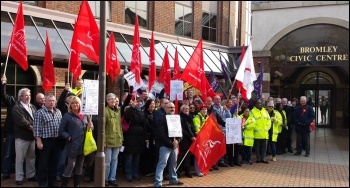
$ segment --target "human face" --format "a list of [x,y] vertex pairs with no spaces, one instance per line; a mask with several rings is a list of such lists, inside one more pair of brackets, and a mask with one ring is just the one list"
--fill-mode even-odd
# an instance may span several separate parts
[[76,85],[76,89],[77,88],[79,89],[83,87],[83,81],[77,81]]
[[183,99],[183,104],[185,105],[189,105],[190,104],[189,100],[185,99],[184,101]]
[[29,91],[24,91],[20,97],[21,102],[23,102],[25,104],[29,104],[31,99],[31,95]]
[[163,99],[161,105],[161,107],[165,109],[167,104],[169,103],[169,100],[165,99]]
[[192,98],[194,94],[193,90],[188,90],[187,95],[189,98]]
[[172,115],[175,114],[175,105],[173,103],[169,103],[166,105],[165,112],[166,110],[166,114]]
[[80,103],[76,101],[72,102],[70,106],[71,106],[71,110],[76,113],[79,113],[80,111]]
[[216,105],[220,105],[221,101],[221,98],[217,96],[215,96],[214,99],[214,104]]
[[148,110],[151,111],[153,111],[155,108],[155,103],[156,102],[152,101],[149,106]]
[[187,115],[189,114],[189,106],[186,105],[182,110],[182,114],[183,113]]
[[207,108],[205,107],[203,107],[200,111],[202,115],[207,115]]
[[267,107],[268,112],[269,112],[273,111],[274,107],[270,106]]
[[45,107],[50,110],[51,110],[55,107],[56,103],[56,98],[53,96],[48,96],[47,98],[46,96],[45,103]]
[[211,97],[208,97],[206,101],[206,105],[209,107],[211,107],[212,103],[213,102]]
[[38,93],[36,96],[36,100],[37,104],[41,106],[45,104],[45,97],[42,93]]
[[189,108],[190,112],[195,112],[195,106],[194,105],[190,105]]
[[113,97],[109,98],[108,97],[107,102],[108,106],[113,108],[115,106],[119,103],[119,100],[117,98]]
[[301,98],[300,100],[300,104],[303,106],[306,105],[306,99],[305,98]]
[[143,100],[139,99],[136,101],[135,108],[139,108],[137,109],[141,108],[142,104],[142,101]]
[[242,114],[246,117],[250,116],[249,115],[249,111],[250,113],[249,108],[248,108],[246,109],[245,109],[243,113],[245,114]]
[[143,100],[147,98],[148,96],[147,92],[142,92],[141,98],[143,99]]

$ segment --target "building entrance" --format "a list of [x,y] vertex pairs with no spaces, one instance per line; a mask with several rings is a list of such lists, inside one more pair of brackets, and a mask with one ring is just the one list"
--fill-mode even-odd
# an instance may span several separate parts
[[330,103],[331,95],[331,90],[312,90],[306,89],[305,91],[304,89],[304,94],[307,98],[307,105],[312,106],[315,112],[315,123],[316,121],[318,126],[327,127],[331,127],[330,119],[331,121],[330,115],[331,107]]

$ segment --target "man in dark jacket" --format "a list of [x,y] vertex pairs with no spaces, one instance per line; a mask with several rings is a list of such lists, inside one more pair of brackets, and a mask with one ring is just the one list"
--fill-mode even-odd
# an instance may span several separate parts
[[35,172],[36,174],[35,165],[35,142],[33,132],[33,122],[36,111],[35,105],[30,104],[31,94],[29,88],[22,88],[18,93],[19,102],[18,100],[12,110],[12,112],[14,123],[15,148],[16,154],[16,185],[23,185],[24,173],[23,164],[25,158],[26,161],[26,176],[29,181],[36,181]]
[[[169,185],[183,185],[183,183],[178,180],[176,172],[177,160],[179,143],[181,138],[177,137],[169,137],[168,129],[168,125],[166,119],[166,115],[159,117],[159,119],[155,122],[156,126],[156,132],[158,136],[158,143],[160,147],[159,150],[159,158],[156,170],[154,186],[157,187],[161,187],[163,178],[163,171],[166,166],[168,161],[169,169]],[[175,112],[175,107],[174,103],[170,102],[166,104],[165,111],[167,115],[173,115]]]
[[7,79],[5,75],[4,74],[1,78],[1,99],[6,105],[7,109],[7,113],[4,126],[4,133],[6,140],[3,163],[2,168],[2,172],[3,174],[1,178],[3,180],[9,179],[10,177],[12,160],[14,155],[14,130],[12,114],[12,109],[15,104],[17,99],[13,96],[7,95],[6,90],[6,85]]
[[304,147],[306,152],[305,157],[309,157],[310,151],[310,125],[315,118],[315,113],[312,107],[306,104],[307,100],[305,96],[301,96],[303,97],[300,97],[300,106],[295,107],[294,114],[293,112],[293,117],[295,128],[297,135],[297,152],[293,155],[301,155],[302,149]]

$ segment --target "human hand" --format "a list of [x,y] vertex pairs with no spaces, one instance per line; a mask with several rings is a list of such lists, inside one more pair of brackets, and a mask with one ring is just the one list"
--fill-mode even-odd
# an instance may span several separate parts
[[6,75],[4,73],[3,76],[1,78],[1,83],[6,83],[7,81]]
[[65,90],[70,91],[71,91],[71,88],[69,83],[66,83],[65,88]]

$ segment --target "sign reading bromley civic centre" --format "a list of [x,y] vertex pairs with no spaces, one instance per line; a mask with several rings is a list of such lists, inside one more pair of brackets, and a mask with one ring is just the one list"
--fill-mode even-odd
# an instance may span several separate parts
[[299,47],[299,55],[293,55],[288,57],[288,61],[295,62],[303,61],[304,62],[318,61],[319,62],[339,61],[348,61],[349,59],[348,54],[338,54],[338,46],[320,46],[318,47]]

